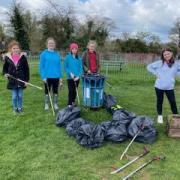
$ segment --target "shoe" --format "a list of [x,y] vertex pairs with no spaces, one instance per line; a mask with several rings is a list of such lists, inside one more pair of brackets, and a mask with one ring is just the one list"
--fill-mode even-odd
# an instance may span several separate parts
[[160,124],[164,123],[163,122],[163,116],[162,115],[158,115],[157,122]]
[[54,103],[54,109],[56,112],[59,108],[57,104],[58,103]]
[[72,102],[72,106],[75,107],[76,107],[76,103],[74,102]]
[[17,111],[19,114],[23,114],[23,109],[22,108],[18,108]]
[[44,109],[45,111],[49,110],[49,96],[47,95],[45,95],[45,105]]
[[71,110],[73,109],[73,105],[68,105],[68,109]]
[[57,111],[59,109],[58,104],[58,95],[56,94],[55,93],[53,97],[54,109]]
[[45,103],[45,106],[44,110],[47,111],[49,110],[49,104],[47,103]]
[[13,115],[17,115],[18,113],[18,109],[16,108],[17,109],[13,109]]

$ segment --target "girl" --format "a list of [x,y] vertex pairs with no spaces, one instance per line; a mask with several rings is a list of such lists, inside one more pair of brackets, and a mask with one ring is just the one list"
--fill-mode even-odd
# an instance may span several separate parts
[[76,88],[78,88],[79,80],[80,82],[80,77],[82,73],[82,61],[78,55],[78,45],[76,43],[72,43],[70,46],[70,53],[65,57],[64,66],[65,70],[67,74],[68,90],[69,90],[68,97],[68,107],[71,108],[75,105],[76,93]]
[[53,95],[53,105],[55,110],[58,110],[58,92],[59,82],[61,86],[62,84],[62,76],[61,63],[61,59],[60,54],[56,51],[55,50],[56,44],[54,38],[51,38],[51,37],[47,39],[47,49],[43,51],[40,55],[40,64],[39,66],[40,70],[40,74],[42,79],[44,83],[45,89],[45,108],[43,109],[48,110],[49,108],[49,98],[48,91],[50,91],[52,87]]
[[23,112],[22,111],[23,103],[23,89],[26,88],[27,84],[18,81],[15,79],[19,79],[28,82],[29,80],[29,68],[27,60],[25,56],[21,52],[20,48],[20,44],[16,41],[11,41],[9,45],[8,46],[8,52],[5,56],[4,60],[5,60],[3,68],[3,73],[8,79],[7,89],[10,89],[12,92],[12,100],[13,110],[14,114]]
[[163,123],[162,108],[164,93],[165,93],[169,101],[171,108],[173,114],[178,114],[178,112],[176,104],[175,96],[174,92],[175,78],[178,75],[180,75],[180,64],[174,60],[174,56],[172,50],[170,49],[165,49],[164,51],[163,49],[161,56],[161,60],[158,61],[148,65],[147,68],[147,70],[156,76],[155,86],[155,90],[157,98],[157,109],[158,117],[157,119],[158,123]]
[[82,57],[83,63],[84,72],[87,73],[99,73],[100,71],[99,59],[99,55],[96,51],[96,49],[97,45],[95,41],[90,40],[88,43],[87,48],[87,50],[83,53]]

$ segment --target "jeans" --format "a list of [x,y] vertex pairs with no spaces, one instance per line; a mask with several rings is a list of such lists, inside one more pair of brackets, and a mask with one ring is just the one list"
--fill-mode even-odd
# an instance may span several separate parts
[[12,102],[13,108],[14,110],[18,108],[18,109],[22,108],[22,103],[23,93],[23,89],[21,88],[15,88],[17,89],[13,89],[12,92]]

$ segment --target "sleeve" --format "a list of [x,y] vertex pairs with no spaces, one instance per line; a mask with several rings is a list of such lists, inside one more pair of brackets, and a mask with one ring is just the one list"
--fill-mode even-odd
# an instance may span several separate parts
[[24,60],[25,74],[25,80],[27,83],[30,79],[30,75],[28,62],[26,57],[24,55]]
[[45,72],[45,55],[46,54],[42,53],[40,55],[40,60],[39,69],[40,75],[42,79],[46,79]]
[[98,53],[97,55],[97,69],[99,73],[100,71],[100,57]]
[[6,58],[5,56],[4,63],[2,73],[3,75],[8,73],[9,64],[6,59]]
[[147,70],[154,75],[157,76],[157,70],[159,66],[158,67],[159,61],[155,61],[157,62],[152,63],[147,66]]
[[82,62],[84,71],[87,72],[88,70],[88,68],[86,62],[86,52],[83,52],[82,57]]
[[180,62],[177,62],[177,69],[176,76],[180,77]]
[[59,60],[60,70],[60,78],[64,77],[63,76],[62,70],[62,66],[61,57],[59,53],[60,62]]
[[64,62],[64,69],[67,74],[70,74],[71,72],[69,68],[68,60],[68,56],[66,56]]
[[82,59],[80,59],[79,62],[79,70],[78,77],[80,77],[82,75],[83,71]]

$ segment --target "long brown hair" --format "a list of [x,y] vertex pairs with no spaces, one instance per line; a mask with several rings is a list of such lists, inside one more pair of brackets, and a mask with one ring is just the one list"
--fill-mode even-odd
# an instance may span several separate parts
[[174,54],[172,50],[173,49],[168,48],[164,48],[166,49],[163,49],[161,55],[161,59],[164,65],[165,60],[166,61],[164,57],[164,52],[167,51],[172,53],[172,56],[168,64],[169,67],[173,67],[171,66],[173,65],[175,61]]

